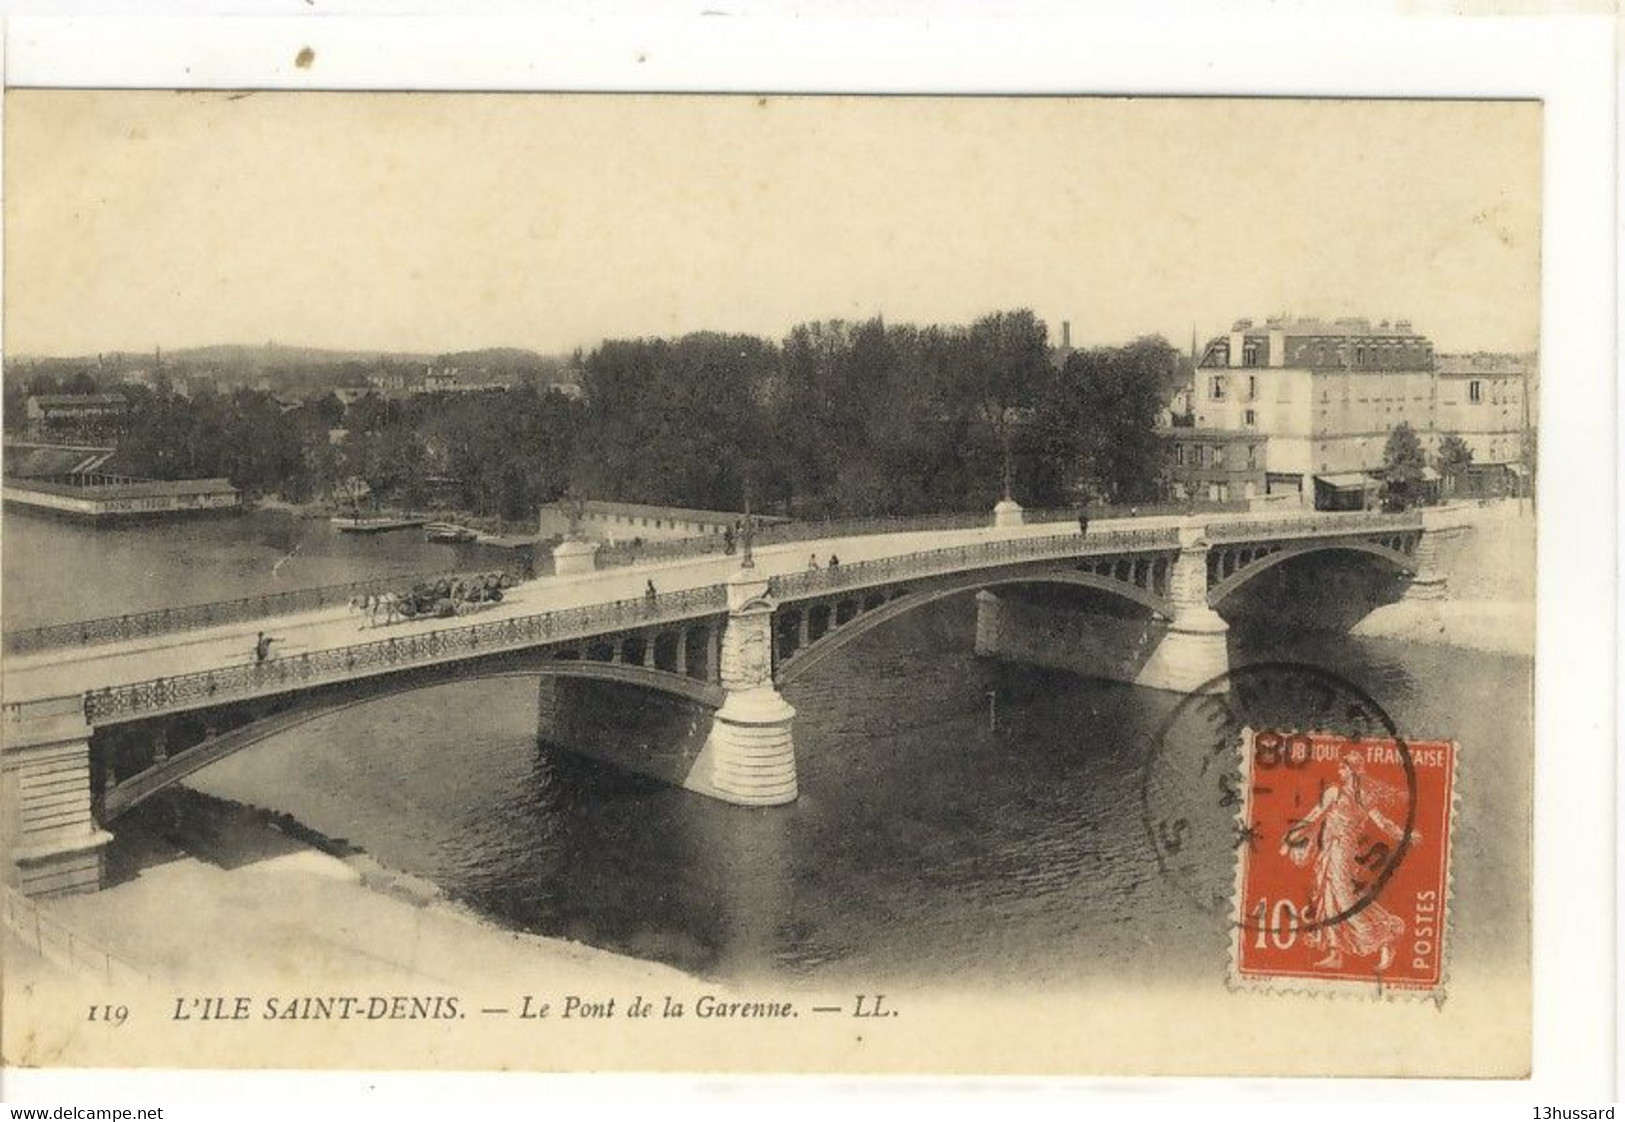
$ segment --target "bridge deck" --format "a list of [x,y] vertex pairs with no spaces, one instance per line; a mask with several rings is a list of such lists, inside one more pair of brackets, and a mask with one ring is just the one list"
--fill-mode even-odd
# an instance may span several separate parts
[[[739,556],[713,555],[526,582],[510,590],[503,601],[471,615],[447,620],[421,619],[362,629],[360,617],[344,608],[329,608],[257,622],[249,621],[190,631],[150,636],[85,648],[67,648],[4,658],[4,701],[12,704],[250,663],[258,630],[276,638],[272,658],[285,658],[382,639],[415,635],[568,608],[587,607],[640,597],[651,579],[661,594],[718,585],[737,569]],[[806,571],[808,556],[815,552],[823,565],[834,552],[844,564],[894,557],[925,550],[1065,533],[1066,523],[1043,523],[1014,527],[898,533],[763,546],[755,554],[758,571],[765,577]],[[1179,524],[1180,517],[1166,516],[1091,522],[1091,533],[1116,529],[1151,529]]]
[[[262,628],[276,640],[272,659],[296,658],[389,639],[414,637],[572,609],[587,609],[640,599],[651,579],[661,595],[717,587],[738,569],[739,556],[711,555],[670,560],[571,576],[538,578],[511,589],[503,602],[462,618],[401,621],[379,628],[362,628],[360,617],[343,608],[327,608],[261,621],[247,621],[108,643],[9,656],[3,660],[3,701],[8,706],[81,695],[86,692],[252,664],[256,633]],[[834,552],[846,565],[897,558],[921,552],[1064,535],[1075,529],[1075,523],[1051,522],[1001,528],[987,527],[867,535],[765,546],[756,551],[757,572],[766,578],[806,572],[808,555],[816,553],[822,566]],[[1212,523],[1217,535],[1229,540],[1244,539],[1254,523],[1262,536],[1335,535],[1372,528],[1372,516],[1307,514],[1300,521],[1264,512],[1215,516],[1160,516],[1092,521],[1090,540],[1115,530],[1152,531]]]

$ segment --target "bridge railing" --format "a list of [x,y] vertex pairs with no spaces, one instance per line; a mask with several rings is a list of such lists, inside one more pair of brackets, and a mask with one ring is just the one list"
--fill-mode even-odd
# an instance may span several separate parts
[[758,529],[754,540],[757,545],[768,545],[895,533],[945,531],[983,528],[993,525],[991,512],[958,512],[943,514],[863,517],[859,518],[806,520],[781,523]]
[[85,715],[92,724],[278,692],[285,688],[322,684],[377,672],[435,664],[453,658],[499,653],[549,642],[579,639],[645,624],[665,623],[726,610],[726,591],[722,584],[406,635],[252,663],[240,664],[93,691],[84,696]]
[[1205,525],[1204,535],[1209,542],[1226,542],[1242,540],[1257,540],[1275,537],[1318,536],[1340,533],[1361,533],[1371,531],[1403,531],[1420,530],[1423,526],[1421,512],[1384,513],[1380,512],[1323,512],[1289,518],[1212,522]]
[[[1131,505],[1089,504],[1083,511],[1091,521],[1099,521],[1136,518],[1209,514],[1243,513],[1250,508],[1246,500],[1203,500],[1153,502]],[[1079,513],[1077,506],[1056,508],[1028,508],[1023,512],[1024,523],[1037,524],[1051,522],[1076,522]]]
[[1179,545],[1177,528],[1105,531],[1081,535],[1077,533],[1010,539],[955,546],[771,577],[770,591],[777,599],[796,599],[828,592],[1037,559],[1084,557],[1098,555],[1176,549]]
[[621,567],[652,562],[724,554],[726,545],[718,534],[663,541],[631,542],[627,541],[601,546],[595,556],[597,568]]
[[[753,538],[756,546],[897,533],[972,529],[991,526],[991,514],[967,512],[963,513],[908,516],[894,516],[778,522],[758,528]],[[662,560],[721,555],[727,551],[727,542],[723,535],[710,534],[705,536],[668,541],[619,542],[601,547],[597,554],[597,563],[600,568],[616,567]],[[736,552],[743,547],[735,534],[734,548]]]
[[403,590],[419,582],[453,579],[468,572],[463,570],[427,574],[400,574],[341,584],[283,591],[225,601],[195,604],[4,632],[4,649],[7,653],[22,654],[67,647],[96,645],[233,623],[265,619],[341,605],[358,596]]

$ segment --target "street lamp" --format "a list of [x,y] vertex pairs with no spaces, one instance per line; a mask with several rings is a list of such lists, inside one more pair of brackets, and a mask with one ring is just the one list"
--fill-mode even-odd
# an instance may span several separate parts
[[741,569],[754,569],[753,552],[754,522],[752,511],[752,493],[751,476],[747,470],[744,481],[744,522],[741,530],[742,548]]

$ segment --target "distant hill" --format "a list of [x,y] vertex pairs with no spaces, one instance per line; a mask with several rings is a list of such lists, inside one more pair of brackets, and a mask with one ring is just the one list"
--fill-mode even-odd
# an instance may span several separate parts
[[[173,372],[203,372],[236,381],[264,376],[274,384],[324,382],[362,384],[365,374],[379,367],[453,367],[474,379],[507,379],[544,384],[571,381],[568,355],[545,355],[523,348],[497,347],[441,354],[376,350],[348,350],[268,343],[263,345],[219,344],[162,351],[163,365]],[[77,356],[9,355],[7,367],[65,377],[80,370],[116,381],[124,371],[152,370],[155,352],[117,352]]]
[[[217,363],[228,366],[257,365],[268,368],[286,366],[335,365],[348,362],[374,363],[380,361],[408,363],[423,363],[433,360],[435,356],[427,354],[373,350],[344,350],[272,344],[257,346],[226,344],[183,349],[173,352],[165,352],[165,358],[188,363]],[[130,358],[151,357],[147,356],[128,356],[126,362]]]
[[[220,344],[163,351],[163,360],[179,364],[216,364],[229,367],[247,367],[270,368],[289,366],[335,365],[347,362],[373,363],[380,360],[400,362],[429,362],[435,355],[373,350],[344,350],[286,345],[270,343],[261,345]],[[113,351],[95,355],[66,356],[22,355],[11,356],[13,361],[96,364],[98,356],[105,365],[150,365],[155,357],[153,351],[131,352]]]

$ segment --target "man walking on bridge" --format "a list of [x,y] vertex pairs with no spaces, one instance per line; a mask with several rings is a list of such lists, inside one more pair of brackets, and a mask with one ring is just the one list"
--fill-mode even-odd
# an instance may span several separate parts
[[269,656],[272,643],[280,641],[272,637],[268,637],[262,630],[258,634],[255,646],[255,658],[256,664],[263,664]]

